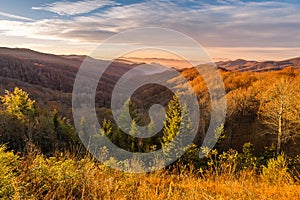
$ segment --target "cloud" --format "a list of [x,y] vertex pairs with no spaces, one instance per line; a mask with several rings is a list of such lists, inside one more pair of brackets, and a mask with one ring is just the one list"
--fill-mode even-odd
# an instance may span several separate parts
[[[212,47],[207,49],[214,61],[234,60],[235,59],[239,58],[249,60],[265,61],[268,60],[285,60],[289,58],[292,58],[299,57],[300,48],[275,48],[269,47],[271,48],[265,47],[230,47],[226,48],[220,47]],[[218,56],[222,56],[221,58]]]
[[[83,13],[79,8],[86,8],[83,12],[88,12],[97,6],[87,8],[80,3],[92,1],[82,1],[73,3],[59,2],[52,4],[46,6],[44,10],[52,8],[56,13],[74,15],[69,18],[42,19],[37,21],[16,21],[0,20],[0,32],[6,35],[14,35],[47,40],[58,40],[66,42],[77,42],[81,45],[85,43],[96,45],[108,37],[116,33],[133,28],[150,27],[157,27],[170,28],[182,32],[195,39],[206,48],[213,49],[222,56],[222,50],[224,55],[229,48],[234,48],[233,52],[238,53],[243,47],[243,54],[248,48],[254,56],[253,49],[264,48],[266,52],[273,52],[271,48],[281,48],[276,52],[294,50],[300,46],[300,9],[298,5],[285,2],[274,1],[254,2],[248,2],[236,0],[219,0],[219,3],[211,3],[211,1],[197,1],[198,3],[188,7],[182,6],[175,1],[169,0],[150,0],[137,3],[108,7],[102,10],[83,16],[79,16],[74,13]],[[72,9],[68,7],[62,8],[57,3],[76,5],[77,9]],[[109,5],[108,1],[100,1],[106,5]],[[114,2],[109,1],[113,6]],[[101,2],[96,0],[92,2]],[[152,36],[144,36],[150,38]],[[262,53],[257,51],[257,54]]]
[[55,13],[59,15],[75,15],[87,13],[103,7],[108,6],[118,5],[117,3],[111,0],[85,0],[81,1],[72,2],[68,1],[60,1],[49,4],[39,7],[32,7],[33,10],[43,10]]
[[[300,9],[291,4],[278,2],[255,2],[229,1],[225,4],[216,5],[207,3],[195,7],[188,8],[178,5],[172,1],[153,1],[155,0],[121,6],[112,7],[96,13],[86,16],[75,16],[70,19],[45,19],[33,22],[18,22],[14,28],[14,23],[10,26],[4,21],[3,31],[7,33],[15,32],[15,34],[25,34],[29,37],[35,37],[50,36],[69,40],[73,39],[87,41],[100,41],[113,34],[122,31],[133,28],[148,27],[161,27],[174,29],[185,33],[194,38],[206,46],[240,47],[249,46],[272,46],[276,47],[286,45],[299,46],[300,37],[299,33],[300,29]],[[13,30],[25,29],[25,33]],[[32,30],[32,35],[28,34],[28,30]]]
[[3,12],[0,12],[0,16],[2,16],[14,19],[21,20],[32,21],[32,19],[25,17],[20,16],[7,13]]

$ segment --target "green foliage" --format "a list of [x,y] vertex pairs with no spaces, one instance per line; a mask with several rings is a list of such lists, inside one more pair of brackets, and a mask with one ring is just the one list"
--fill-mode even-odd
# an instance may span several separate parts
[[178,163],[182,165],[192,165],[197,168],[199,168],[201,165],[199,157],[199,153],[200,149],[196,144],[192,143],[187,149],[182,157],[178,159]]
[[13,92],[10,92],[6,90],[4,96],[0,97],[2,102],[6,107],[6,111],[11,114],[15,115],[19,119],[26,119],[27,117],[31,117],[33,116],[35,112],[35,107],[34,109],[35,103],[35,101],[30,99],[28,93],[27,93],[21,89],[20,89],[16,87]]
[[19,163],[19,157],[12,152],[6,152],[6,147],[2,145],[0,147],[0,198],[7,199],[12,195],[15,191],[14,185],[16,181],[17,171]]
[[[109,137],[113,143],[122,148],[128,151],[136,151],[137,147],[137,142],[136,138],[126,133],[129,133],[133,135],[136,135],[140,133],[138,133],[137,124],[137,116],[135,112],[136,109],[135,109],[134,105],[130,99],[128,99],[124,104],[122,108],[118,111],[119,119],[119,123],[121,123],[122,131],[120,127],[116,128],[110,137]],[[127,115],[128,109],[130,114],[133,119],[131,124],[131,119],[129,119]]]
[[[229,186],[229,193],[224,193],[224,198],[229,194],[231,195],[240,192],[241,188],[247,188],[244,194],[237,194],[237,198],[247,199],[249,196],[249,190],[256,195],[258,191],[262,187],[262,194],[269,192],[268,198],[261,199],[269,199],[274,197],[274,190],[283,193],[279,190],[283,187],[289,190],[286,194],[281,196],[289,195],[289,199],[295,199],[300,188],[298,183],[291,182],[291,176],[288,172],[287,158],[283,155],[270,159],[261,172],[259,171],[255,174],[247,169],[247,170],[237,167],[243,161],[239,159],[242,154],[251,156],[253,148],[251,144],[245,143],[243,152],[239,154],[235,149],[220,153],[215,149],[208,153],[208,169],[200,168],[201,177],[194,174],[194,168],[180,163],[176,167],[172,172],[163,170],[151,173],[134,174],[121,172],[111,169],[104,165],[98,163],[88,157],[82,159],[62,154],[55,157],[46,157],[40,154],[32,155],[27,155],[21,158],[15,155],[11,152],[6,152],[3,145],[0,149],[0,198],[5,199],[111,199],[135,198],[142,199],[148,199],[156,194],[156,199],[163,199],[167,195],[173,199],[175,193],[181,198],[193,198],[203,192],[211,190],[210,196],[214,195],[218,192],[224,192]],[[132,169],[132,167],[142,167],[139,162],[125,160],[120,162],[111,159],[106,162]],[[197,193],[190,193],[192,188]],[[196,199],[201,199],[205,196],[201,196]],[[162,194],[159,198],[157,194]],[[216,190],[217,187],[221,189]]]
[[262,173],[262,178],[270,182],[271,183],[279,183],[289,181],[291,180],[290,173],[289,175],[287,163],[286,157],[283,153],[274,158],[272,158],[268,161],[266,166],[263,166]]
[[214,175],[218,176],[222,174],[226,174],[232,176],[237,172],[239,163],[239,155],[237,151],[232,149],[229,150],[225,152],[219,153],[217,149],[215,149],[210,152],[206,152],[207,162],[207,172]]
[[102,128],[101,126],[103,132],[106,136],[111,137],[112,133],[112,125],[110,121],[105,119],[104,119],[102,124]]
[[[187,152],[186,155],[190,154],[194,154],[193,149],[195,150],[195,146],[193,145],[189,147],[184,143],[184,139],[190,135],[192,130],[191,125],[190,117],[188,116],[189,112],[188,112],[186,104],[182,105],[181,106],[178,98],[175,94],[170,101],[167,108],[166,118],[166,122],[165,122],[163,131],[163,135],[161,139],[161,144],[164,149],[164,152],[168,159],[168,155],[174,154],[179,157],[179,153],[183,151]],[[182,158],[179,160],[187,160]]]
[[80,126],[78,131],[78,135],[79,135],[81,140],[83,144],[89,144],[91,139],[90,137],[88,128],[86,122],[85,118],[82,118],[80,122]]
[[234,175],[237,171],[238,166],[239,162],[238,161],[239,157],[239,153],[235,150],[233,149],[231,149],[226,152],[221,152],[223,153],[219,155],[219,166],[220,174],[225,174]]
[[16,116],[13,115],[6,112],[1,112],[0,110],[0,144],[7,144],[8,149],[18,151],[23,151],[25,148],[25,139],[24,125],[18,120]]
[[263,166],[261,165],[267,165],[267,161],[273,158],[276,158],[276,147],[273,143],[271,146],[264,147],[264,151],[261,156],[260,156],[258,160],[259,164],[259,165]]
[[[243,151],[240,153],[233,149],[219,153],[217,149],[211,151],[205,148],[201,150],[206,154],[206,159],[201,159],[206,161],[206,165],[203,163],[200,169],[206,168],[209,173],[216,175],[225,174],[234,175],[238,172],[248,171],[254,173],[261,173],[262,178],[270,182],[277,182],[286,181],[290,180],[290,176],[288,172],[288,163],[291,163],[291,166],[293,166],[293,172],[298,172],[298,169],[294,168],[297,166],[297,157],[291,158],[287,161],[287,157],[283,154],[276,157],[261,157],[257,158],[254,154],[255,150],[251,143],[245,143],[243,146]],[[273,155],[277,155],[275,153],[276,150],[273,146],[272,149]]]
[[142,145],[142,139],[140,139],[138,138],[140,133],[135,120],[133,120],[131,124],[129,132],[130,136],[128,136],[129,140],[130,140],[131,146],[130,150],[133,151],[137,151],[135,150],[141,151],[143,143]]
[[[26,172],[19,177],[20,181],[19,186],[20,189],[19,194],[19,198],[22,199],[34,198],[35,199],[42,199],[46,198],[50,199],[54,198],[50,195],[55,195],[55,199],[63,199],[71,196],[74,198],[80,198],[84,189],[85,185],[89,181],[89,177],[84,176],[87,175],[95,168],[94,164],[90,161],[84,159],[77,161],[73,159],[67,158],[67,159],[51,157],[49,158],[45,158],[41,155],[37,155],[33,160],[28,163],[29,166]],[[30,194],[31,196],[27,196]]]
[[182,119],[181,116],[181,107],[178,98],[175,96],[173,96],[173,99],[171,99],[168,105],[167,109],[166,120],[163,132],[163,135],[161,143],[162,143],[162,147],[164,147],[169,143],[174,140],[174,138],[179,131],[179,127]]
[[40,109],[35,103],[35,101],[30,99],[28,93],[16,87],[13,92],[6,91],[4,96],[1,97],[1,101],[5,107],[4,111],[0,112],[0,142],[7,144],[7,148],[22,152],[27,152],[32,150],[32,146],[37,146],[44,154],[52,154],[57,150],[65,150],[70,149],[70,146],[76,144],[78,140],[73,126],[67,118],[60,116],[57,110],[54,110],[52,114],[50,111]]
[[291,171],[292,175],[294,175],[294,178],[295,176],[297,180],[300,180],[300,155],[298,155],[296,156],[288,157],[288,166]]
[[54,129],[56,133],[59,133],[60,129],[59,131],[60,128],[59,127],[59,117],[58,110],[56,109],[54,109],[53,114],[53,121]]
[[250,143],[250,142],[243,144],[243,149],[241,154],[239,155],[240,163],[240,167],[244,169],[251,170],[255,169],[257,165],[258,160],[256,156],[254,154],[255,148],[254,150],[253,144]]
[[276,157],[276,147],[273,143],[271,146],[265,147],[265,150],[263,155],[265,160],[266,160]]
[[225,133],[224,124],[221,125],[215,129],[214,133],[214,137],[212,141],[209,141],[215,143],[216,140],[216,143],[214,147],[219,150],[219,147],[222,141],[226,139],[226,137],[227,137]]

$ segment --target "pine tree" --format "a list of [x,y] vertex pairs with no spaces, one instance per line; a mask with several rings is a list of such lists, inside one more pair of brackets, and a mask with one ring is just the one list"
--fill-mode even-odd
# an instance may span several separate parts
[[59,145],[60,147],[60,144],[59,144],[61,140],[60,135],[61,137],[61,131],[60,127],[59,118],[58,111],[55,109],[53,112],[53,119],[52,117],[54,128],[54,133],[53,146],[54,150],[58,148]]
[[147,130],[148,134],[148,138],[144,138],[143,140],[144,146],[146,152],[150,152],[151,150],[155,150],[156,148],[155,141],[155,137],[149,137],[154,134],[155,128],[155,124],[153,120],[152,120],[147,127],[148,127]]
[[110,121],[105,119],[104,119],[102,124],[102,128],[103,134],[107,135],[106,136],[110,138],[112,137],[112,132],[113,134],[112,129],[112,125]]
[[162,141],[161,140],[162,147],[164,147],[174,139],[179,130],[179,126],[181,121],[181,117],[180,106],[178,99],[176,96],[173,96],[173,98],[169,103],[167,109],[166,117],[166,121],[164,124],[163,134]]
[[[174,95],[172,100],[169,103],[167,109],[166,117],[166,121],[164,125],[163,134],[163,136],[161,140],[161,144],[164,149],[164,152],[167,157],[167,158],[171,158],[171,155],[175,153],[177,157],[184,151],[188,150],[188,144],[185,144],[185,138],[188,137],[192,130],[190,118],[189,118],[186,104],[185,104],[181,106],[179,102],[179,99]],[[171,145],[172,140],[173,141],[173,145]],[[176,137],[178,133],[179,134],[178,137]],[[179,147],[179,150],[178,148],[174,147]]]
[[140,151],[142,147],[142,138],[137,138],[140,134],[139,129],[138,131],[137,125],[135,120],[133,120],[131,124],[130,130],[129,132],[130,136],[129,134],[130,145],[131,143],[130,150],[132,151],[136,151],[136,150]]

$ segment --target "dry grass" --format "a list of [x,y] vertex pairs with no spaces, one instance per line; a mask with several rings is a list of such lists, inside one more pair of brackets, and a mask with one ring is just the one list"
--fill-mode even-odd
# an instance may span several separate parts
[[7,198],[16,199],[125,199],[147,199],[155,200],[176,199],[180,200],[187,199],[263,199],[300,199],[300,185],[290,179],[284,179],[272,182],[250,171],[242,171],[237,174],[222,174],[218,176],[212,174],[208,172],[198,174],[186,171],[179,174],[162,170],[147,174],[133,174],[125,173],[113,170],[103,165],[99,165],[87,158],[80,160],[61,158],[45,158],[39,154],[33,157],[20,158],[20,163],[14,177],[10,177],[13,189],[7,196]]
[[6,152],[3,146],[0,149],[0,167],[2,170],[0,176],[0,199],[67,199],[69,200],[76,199],[148,199],[155,200],[176,199],[180,200],[187,199],[253,199],[257,200],[270,199],[285,199],[292,200],[300,199],[300,188],[299,181],[295,181],[289,173],[284,170],[287,168],[273,168],[274,164],[285,163],[284,159],[274,159],[270,161],[270,165],[265,167],[265,173],[258,174],[250,170],[244,170],[236,172],[228,171],[224,171],[221,173],[216,173],[212,170],[206,170],[199,172],[185,170],[180,173],[162,170],[151,173],[137,174],[126,173],[114,170],[102,165],[87,157],[80,160],[64,155],[50,158],[46,158],[40,154],[28,155],[24,157],[20,157],[10,152]]

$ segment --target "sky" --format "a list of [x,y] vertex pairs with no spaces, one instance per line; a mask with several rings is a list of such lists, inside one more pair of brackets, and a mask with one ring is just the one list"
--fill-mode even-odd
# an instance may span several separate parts
[[[224,60],[243,59],[263,61],[264,60],[282,60],[294,57],[300,57],[300,1],[292,0],[275,1],[243,0],[217,0],[213,1],[203,0],[146,0],[142,1],[132,0],[66,0],[62,1],[54,0],[0,0],[0,46],[9,47],[28,48],[39,51],[57,54],[74,54],[87,55],[104,40],[120,32],[136,28],[151,27],[169,28],[181,32],[194,39],[205,48],[214,61]],[[147,55],[148,58],[155,55]]]

